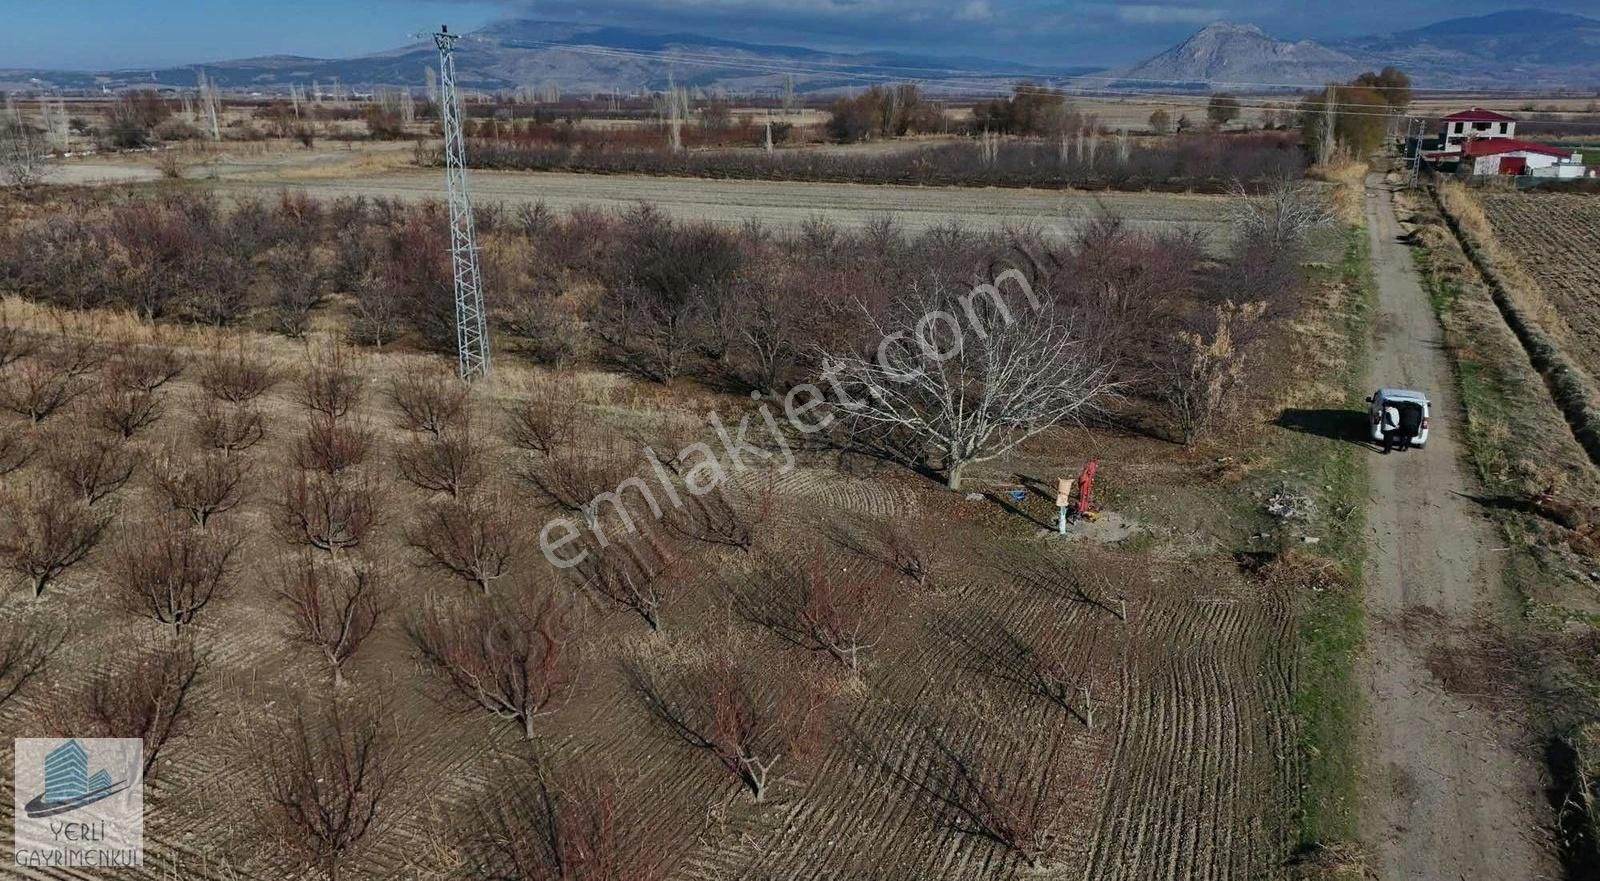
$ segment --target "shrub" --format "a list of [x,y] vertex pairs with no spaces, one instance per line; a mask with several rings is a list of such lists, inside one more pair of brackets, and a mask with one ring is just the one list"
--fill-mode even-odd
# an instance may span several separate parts
[[465,581],[487,594],[492,582],[507,574],[516,538],[516,531],[509,506],[498,495],[452,497],[427,506],[406,532],[408,546],[419,552],[422,566],[439,570]]
[[347,565],[331,562],[321,562],[306,554],[281,574],[279,593],[289,610],[295,634],[303,641],[317,648],[332,670],[334,687],[344,684],[344,665],[372,632],[384,610],[383,579],[378,568],[371,563],[357,562]]
[[78,698],[75,717],[68,719],[63,729],[88,737],[131,737],[143,740],[143,770],[147,777],[153,774],[168,742],[186,727],[190,713],[190,694],[203,664],[190,639],[141,641],[134,648],[97,663],[87,687]]
[[477,810],[485,834],[479,848],[483,872],[491,877],[524,879],[528,881],[662,881],[668,875],[668,842],[663,841],[662,825],[648,823],[628,810],[622,786],[613,779],[573,771],[559,776],[533,761],[510,760],[492,775],[496,785]]
[[553,592],[522,590],[506,598],[476,603],[445,603],[431,596],[409,627],[412,639],[425,661],[450,681],[455,689],[489,712],[518,724],[527,738],[533,738],[536,720],[555,711],[571,695],[577,680],[579,659],[571,624]]
[[27,580],[36,597],[42,594],[47,585],[82,560],[99,541],[109,521],[109,515],[91,509],[58,485],[34,481],[19,487],[0,487],[0,508],[9,514],[0,520],[0,560],[6,568]]
[[340,552],[362,546],[378,522],[379,493],[375,483],[367,478],[298,472],[286,478],[280,495],[275,525],[280,537],[291,545],[325,550],[337,558]]
[[241,542],[237,536],[215,530],[201,531],[166,519],[126,531],[117,545],[108,566],[109,574],[125,609],[135,614],[147,615],[181,633],[216,596],[226,588],[233,558]]
[[214,350],[202,364],[200,382],[203,389],[215,399],[233,404],[240,404],[252,401],[276,384],[277,376],[270,361],[249,355],[241,338],[236,350],[229,352]]
[[386,713],[369,706],[333,699],[317,712],[298,707],[293,721],[272,726],[270,733],[247,743],[248,768],[266,805],[264,824],[288,855],[317,868],[331,881],[338,881],[341,867],[366,844],[369,837],[395,819],[403,809],[396,801],[398,785],[403,778],[403,757],[392,733],[397,729]]
[[360,403],[364,395],[364,379],[358,367],[342,346],[332,345],[314,357],[303,378],[299,393],[299,400],[308,410],[335,420],[344,417]]
[[373,436],[369,427],[362,421],[341,421],[324,413],[313,412],[308,420],[306,431],[295,443],[293,460],[297,467],[330,475],[338,475],[365,462],[373,447]]
[[156,460],[152,468],[155,484],[174,509],[186,513],[197,528],[205,529],[213,516],[230,511],[241,503],[246,494],[245,482],[250,470],[240,459],[228,456],[226,452],[216,452],[181,459],[173,456],[170,451]]
[[73,489],[85,504],[93,505],[119,490],[130,480],[140,460],[133,449],[120,438],[108,438],[80,430],[59,432],[52,438],[44,457],[44,469],[64,485]]
[[433,493],[446,493],[453,497],[460,497],[478,485],[485,475],[485,451],[468,426],[464,424],[435,434],[415,435],[406,440],[396,454],[396,464],[402,477],[420,489]]
[[387,396],[390,403],[401,414],[396,426],[409,431],[439,435],[448,428],[461,426],[467,419],[471,386],[459,381],[454,375],[430,366],[409,368],[395,376],[388,385]]
[[193,429],[197,440],[206,447],[218,450],[229,456],[248,450],[264,437],[263,417],[260,410],[249,404],[219,402],[215,400],[207,400],[193,423]]

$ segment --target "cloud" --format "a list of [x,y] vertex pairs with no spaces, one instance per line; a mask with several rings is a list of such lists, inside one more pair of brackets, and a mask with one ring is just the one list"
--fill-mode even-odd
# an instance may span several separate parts
[[992,18],[993,12],[988,0],[969,0],[957,14],[957,19],[969,21],[986,21]]
[[1129,24],[1152,25],[1190,24],[1207,24],[1224,17],[1226,13],[1222,9],[1190,7],[1161,4],[1119,4],[1114,7],[1114,14],[1117,20]]

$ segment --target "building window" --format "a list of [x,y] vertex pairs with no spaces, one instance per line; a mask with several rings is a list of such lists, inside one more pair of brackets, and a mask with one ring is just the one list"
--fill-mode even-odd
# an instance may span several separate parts
[[1503,134],[1507,132],[1507,123],[1501,122],[1499,125],[1500,134],[1501,132]]
[[1461,133],[1463,130],[1464,123],[1460,122],[1456,122],[1454,125],[1454,129],[1456,133]]

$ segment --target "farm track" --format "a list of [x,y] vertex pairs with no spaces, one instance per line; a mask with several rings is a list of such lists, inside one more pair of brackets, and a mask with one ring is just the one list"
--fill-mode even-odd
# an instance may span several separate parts
[[[1366,384],[1425,389],[1434,403],[1428,449],[1372,458],[1366,585],[1367,637],[1357,668],[1369,710],[1361,734],[1365,756],[1361,833],[1382,879],[1497,878],[1558,878],[1539,768],[1517,718],[1487,709],[1451,692],[1426,666],[1429,656],[1463,650],[1465,633],[1480,616],[1507,613],[1514,600],[1501,585],[1492,529],[1470,500],[1476,488],[1462,467],[1456,429],[1462,415],[1439,324],[1429,306],[1396,218],[1392,191],[1374,174],[1367,181],[1366,220],[1379,297],[1376,342]],[[1438,630],[1404,626],[1414,615],[1438,619]]]
[[[1226,225],[1227,196],[923,187],[692,179],[640,176],[472,171],[471,182],[476,205],[502,203],[509,211],[540,201],[561,212],[581,205],[623,211],[649,201],[677,218],[736,225],[754,217],[773,227],[792,228],[819,216],[846,227],[861,227],[877,216],[892,215],[909,231],[918,232],[953,222],[976,229],[998,229],[1009,225],[1032,224],[1066,232],[1103,211],[1118,215],[1137,228],[1153,231],[1193,227],[1210,232],[1215,247]],[[437,171],[417,170],[360,177],[297,179],[222,180],[203,184],[222,195],[268,197],[283,189],[325,198],[364,196],[416,201],[440,200],[442,183]]]

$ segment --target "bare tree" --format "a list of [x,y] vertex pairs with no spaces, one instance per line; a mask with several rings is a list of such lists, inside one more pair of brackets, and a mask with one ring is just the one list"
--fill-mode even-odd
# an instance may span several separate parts
[[196,439],[203,445],[231,456],[249,449],[259,442],[264,436],[263,414],[252,405],[222,402],[207,399],[192,424]]
[[1269,186],[1253,191],[1242,182],[1234,181],[1230,186],[1228,216],[1237,238],[1265,243],[1272,252],[1288,251],[1297,247],[1316,230],[1334,224],[1335,218],[1326,200],[1304,181],[1285,176],[1273,180]]
[[273,387],[279,379],[270,361],[250,355],[242,339],[233,351],[216,350],[210,353],[202,363],[199,380],[203,389],[216,400],[238,405],[252,401]]
[[271,315],[276,329],[292,338],[302,338],[310,325],[311,312],[322,302],[322,287],[325,274],[313,254],[285,245],[281,245],[267,252],[265,262],[270,291],[269,298]]
[[579,673],[579,653],[567,612],[561,607],[553,590],[522,591],[507,597],[470,603],[446,603],[431,595],[410,626],[410,634],[423,658],[461,693],[496,716],[518,723],[529,740],[534,736],[536,720],[557,710],[573,692]]
[[961,294],[945,277],[930,273],[912,281],[908,293],[892,305],[884,319],[867,312],[869,330],[877,341],[866,353],[848,353],[827,358],[827,369],[847,397],[840,405],[844,417],[870,425],[904,431],[942,456],[948,488],[959,489],[965,467],[1001,456],[1032,436],[1092,411],[1116,389],[1108,361],[1091,342],[1078,334],[1064,308],[1043,300],[1027,314],[1028,304],[1007,302],[1001,292]]
[[190,639],[140,641],[130,650],[100,661],[76,705],[76,718],[69,721],[68,729],[90,737],[135,737],[143,740],[143,769],[149,777],[169,740],[184,729],[189,711],[190,693],[203,664]]
[[0,509],[8,513],[0,521],[0,560],[7,569],[25,578],[36,596],[41,595],[47,585],[82,560],[99,541],[109,521],[109,515],[91,509],[58,484],[33,481],[19,487],[0,487]]
[[584,436],[573,438],[570,445],[547,456],[521,462],[516,465],[514,474],[531,488],[545,502],[552,507],[579,515],[592,527],[599,523],[599,512],[596,500],[605,494],[616,492],[632,471],[623,451],[611,437]]
[[275,526],[280,535],[288,544],[324,550],[336,557],[343,551],[361,546],[378,523],[379,490],[370,478],[300,473],[286,477],[280,496]]
[[375,834],[397,819],[402,809],[395,800],[403,759],[393,737],[394,725],[381,710],[334,700],[312,718],[301,707],[292,721],[276,725],[273,733],[248,744],[251,770],[266,802],[265,824],[291,854],[320,870],[329,881],[339,881],[344,864]]
[[0,478],[21,469],[29,463],[38,451],[30,434],[24,430],[13,429],[0,432]]
[[341,420],[318,411],[309,415],[305,432],[295,443],[292,461],[301,469],[331,475],[339,475],[366,461],[374,445],[372,432],[364,420]]
[[705,662],[676,669],[644,657],[632,658],[625,667],[630,683],[652,717],[685,744],[708,752],[723,770],[738,780],[759,804],[764,799],[780,765],[793,767],[814,755],[821,738],[827,692],[815,676],[765,665],[759,676],[744,669],[729,650],[718,650]]
[[77,492],[85,504],[93,505],[119,490],[129,481],[138,464],[138,455],[119,437],[113,439],[79,430],[56,432],[46,450],[43,464],[46,471]]
[[485,471],[485,451],[468,424],[463,423],[435,433],[416,434],[407,439],[396,453],[396,464],[402,477],[419,488],[431,493],[445,493],[453,497],[461,497],[482,482]]
[[232,571],[232,560],[241,543],[239,537],[217,530],[201,531],[171,520],[161,519],[124,532],[113,551],[108,567],[110,578],[125,609],[171,626],[179,634],[225,588]]
[[365,378],[343,346],[331,345],[320,353],[313,355],[299,388],[299,400],[308,409],[334,420],[342,418],[360,403],[365,394]]
[[26,417],[33,423],[39,423],[79,397],[92,386],[81,376],[72,375],[48,360],[35,355],[13,365],[0,383],[0,407]]
[[125,439],[130,438],[159,419],[162,412],[159,396],[154,392],[138,389],[125,389],[109,383],[101,386],[91,397],[89,404],[89,418],[102,430]]
[[144,345],[126,342],[117,346],[107,370],[108,385],[127,391],[153,392],[163,387],[183,373],[187,366],[187,357],[174,348],[162,345]]
[[308,554],[303,554],[296,563],[282,573],[279,594],[289,608],[296,636],[319,649],[331,669],[335,688],[344,685],[344,665],[372,632],[384,610],[383,579],[377,566],[361,560],[346,566],[336,562],[320,562]]
[[576,392],[571,383],[560,383],[550,380],[529,383],[505,408],[507,437],[515,447],[528,452],[544,455],[551,455],[571,444],[582,419],[581,408],[576,400]]
[[495,770],[496,785],[480,804],[477,813],[483,833],[478,861],[485,876],[526,881],[664,881],[668,873],[669,842],[663,839],[661,824],[648,823],[629,809],[627,794],[613,777],[571,771],[560,774],[533,760],[511,759]]
[[679,595],[683,586],[681,562],[671,549],[646,537],[614,544],[603,549],[592,548],[584,564],[574,570],[583,587],[640,616],[652,631],[662,629],[664,611]]
[[512,514],[506,501],[498,495],[453,497],[428,505],[406,532],[408,546],[419,552],[422,566],[446,572],[488,593],[491,583],[507,573],[517,535]]
[[19,118],[0,120],[0,183],[19,191],[25,191],[43,183],[52,169],[49,163],[49,150],[44,138]]
[[439,434],[452,427],[459,427],[468,420],[470,386],[461,382],[452,375],[431,367],[411,367],[392,378],[387,389],[387,399],[400,415],[397,426],[409,431]]
[[0,707],[2,707],[33,679],[43,671],[62,642],[64,634],[60,629],[44,622],[12,619],[0,622]]
[[35,335],[12,321],[3,303],[0,303],[0,368],[5,368],[15,362],[31,355],[37,348],[37,340]]
[[738,598],[744,614],[787,641],[807,649],[826,653],[854,674],[860,674],[862,655],[876,645],[885,630],[895,596],[890,585],[891,575],[887,569],[858,563],[854,567],[832,561],[820,547],[799,561],[765,559],[751,585]]
[[156,460],[152,467],[155,485],[165,496],[174,509],[187,513],[195,526],[203,530],[213,516],[230,511],[242,502],[246,494],[245,482],[250,470],[247,464],[222,452],[214,452],[184,459],[177,458],[169,451]]

